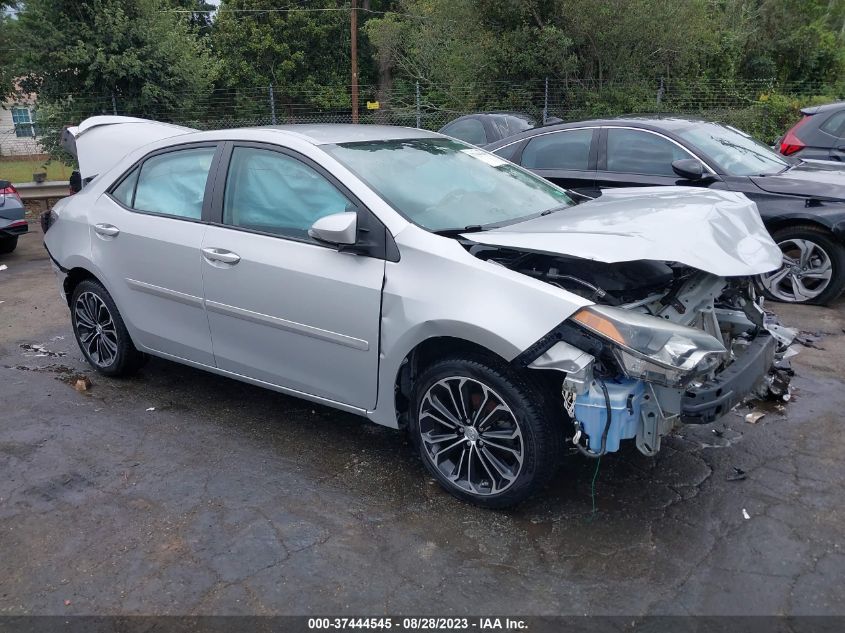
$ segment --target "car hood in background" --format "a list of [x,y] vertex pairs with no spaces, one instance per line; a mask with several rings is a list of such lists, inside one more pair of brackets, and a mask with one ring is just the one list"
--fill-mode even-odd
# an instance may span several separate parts
[[682,187],[650,187],[606,190],[600,198],[573,207],[504,227],[461,235],[472,242],[542,253],[570,256],[610,263],[640,260],[650,260],[676,262],[720,276],[756,275],[779,268],[782,260],[781,253],[770,237],[753,202],[738,193]]
[[832,161],[824,161],[806,160],[796,165],[779,175],[751,177],[752,181],[762,190],[771,193],[820,198],[831,198],[845,200],[845,165]]

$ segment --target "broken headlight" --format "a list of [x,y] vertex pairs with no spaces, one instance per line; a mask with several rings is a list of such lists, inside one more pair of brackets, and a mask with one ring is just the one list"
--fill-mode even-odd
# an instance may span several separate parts
[[714,337],[701,330],[675,324],[660,318],[610,306],[594,305],[580,309],[570,319],[592,333],[614,344],[612,348],[613,355],[627,376],[671,387],[682,387],[697,377],[710,372],[720,364],[726,352],[724,345]]

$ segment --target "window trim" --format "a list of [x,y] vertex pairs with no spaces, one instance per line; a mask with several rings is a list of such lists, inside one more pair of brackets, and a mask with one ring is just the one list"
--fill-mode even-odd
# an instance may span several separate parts
[[677,146],[701,163],[709,174],[715,176],[717,173],[710,165],[692,150],[674,139],[660,132],[644,128],[631,126],[622,126],[606,125],[601,128],[606,131],[603,142],[603,163],[604,169],[599,168],[597,171],[616,174],[629,174],[653,177],[659,177],[672,178],[672,175],[666,175],[648,174],[637,172],[631,172],[613,171],[608,168],[607,163],[608,152],[607,148],[608,132],[614,129],[620,129],[631,130],[648,133],[662,138]]
[[[522,148],[520,148],[514,157],[519,165],[528,170],[539,172],[577,172],[584,173],[595,172],[597,168],[596,151],[599,139],[599,137],[596,131],[601,128],[590,126],[592,127],[578,127],[568,128],[547,132],[530,137]],[[586,130],[591,130],[592,132],[589,144],[587,169],[579,169],[560,167],[528,167],[523,164],[523,157],[525,151],[533,141],[541,137],[556,134],[561,134]],[[507,146],[497,148],[497,151]]]
[[[12,118],[12,126],[15,131],[15,138],[35,138],[35,119],[33,109],[27,105],[13,105],[8,109]],[[15,121],[15,110],[25,110],[27,114],[27,121],[23,122],[19,122]],[[28,128],[29,134],[24,134],[22,135],[18,133],[19,129],[23,129]]]
[[[208,224],[208,212],[211,205],[211,198],[213,194],[213,186],[221,157],[224,144],[220,141],[205,141],[201,142],[189,142],[158,149],[147,154],[134,163],[128,168],[106,189],[105,194],[116,204],[125,210],[137,214],[178,220],[195,223]],[[203,203],[200,218],[191,218],[184,216],[160,213],[138,209],[126,206],[114,196],[114,192],[133,172],[137,168],[139,173],[134,186],[131,199],[134,204],[138,182],[140,181],[141,171],[145,162],[150,159],[158,156],[179,151],[193,149],[209,148],[214,146],[215,150],[208,173],[203,196]]]
[[392,236],[386,227],[376,215],[338,179],[320,164],[304,154],[284,146],[268,142],[245,140],[227,140],[220,143],[223,147],[217,167],[211,194],[212,198],[206,223],[226,229],[236,231],[304,244],[335,251],[344,250],[344,248],[310,239],[275,233],[223,223],[223,208],[225,201],[225,191],[234,150],[239,147],[265,150],[281,154],[305,164],[325,179],[350,201],[358,216],[359,231],[362,226],[370,230],[374,244],[369,253],[358,253],[366,256],[389,261],[399,261],[398,249]]

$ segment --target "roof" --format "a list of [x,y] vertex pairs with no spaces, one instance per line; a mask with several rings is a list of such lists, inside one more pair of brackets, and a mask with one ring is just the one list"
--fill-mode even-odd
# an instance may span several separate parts
[[295,133],[316,145],[347,143],[352,142],[394,140],[413,138],[437,138],[442,136],[437,133],[415,128],[383,125],[361,124],[291,124],[293,125],[272,126],[249,129],[258,130],[277,131]]
[[805,114],[812,114],[845,108],[845,101],[839,101],[835,102],[822,105],[806,107],[801,109],[801,112]]
[[704,123],[717,123],[694,117],[675,115],[637,114],[603,119],[593,119],[549,125],[519,133],[502,139],[485,146],[485,149],[491,150],[537,135],[555,131],[588,126],[631,126],[654,130],[662,130],[673,132],[681,130]]

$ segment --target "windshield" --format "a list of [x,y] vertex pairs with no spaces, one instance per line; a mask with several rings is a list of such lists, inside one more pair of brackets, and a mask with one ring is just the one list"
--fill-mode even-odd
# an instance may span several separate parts
[[792,164],[768,147],[749,136],[727,126],[713,123],[705,123],[677,132],[680,136],[711,157],[731,176],[773,175],[782,171]]
[[474,227],[490,228],[534,216],[545,211],[575,204],[562,190],[498,157],[454,140],[434,138],[356,142],[321,147],[363,180],[377,193],[407,219],[431,231],[444,231]]

